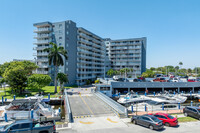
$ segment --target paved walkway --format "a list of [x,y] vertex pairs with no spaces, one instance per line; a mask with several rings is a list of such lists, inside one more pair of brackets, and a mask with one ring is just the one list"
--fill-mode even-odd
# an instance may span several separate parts
[[73,124],[72,122],[72,128],[73,130],[82,131],[95,130],[105,128],[113,128],[124,127],[128,127],[125,123],[116,116],[105,116],[103,117],[91,117],[89,118],[75,119]]
[[104,128],[94,129],[82,130],[83,131],[77,130],[71,130],[73,129],[65,130],[61,130],[57,132],[62,133],[94,133],[153,133],[157,132],[168,133],[198,133],[199,131],[200,123],[199,121],[197,122],[191,122],[179,123],[179,126],[175,127],[164,127],[164,129],[159,131],[151,130],[148,128],[137,125],[131,124],[126,124],[129,126],[121,127],[106,128],[107,124]]
[[182,108],[181,110],[175,110],[161,111],[153,111],[139,112],[135,113],[137,112],[127,114],[130,116],[135,115],[142,115],[152,113],[156,113],[160,112],[170,114],[179,114],[183,113],[183,112]]

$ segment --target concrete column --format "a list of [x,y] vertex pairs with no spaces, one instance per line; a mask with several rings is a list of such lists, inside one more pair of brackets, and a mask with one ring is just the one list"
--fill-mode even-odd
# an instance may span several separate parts
[[178,93],[180,93],[180,87],[178,87]]
[[128,94],[130,92],[130,88],[128,88]]
[[192,91],[194,94],[194,88],[193,86]]
[[164,87],[162,87],[162,91],[164,94]]

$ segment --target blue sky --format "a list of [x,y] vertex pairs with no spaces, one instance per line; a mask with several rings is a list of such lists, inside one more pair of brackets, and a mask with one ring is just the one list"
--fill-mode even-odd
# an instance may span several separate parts
[[167,65],[178,65],[178,61],[182,61],[185,68],[198,66],[200,67],[199,55],[200,45],[200,1],[198,0],[69,0],[0,0],[0,64],[13,59],[33,59],[33,49],[34,45],[33,32],[34,28],[32,23],[47,21],[58,22],[56,21],[72,20],[77,23],[77,26],[85,28],[102,37],[107,37],[115,39],[147,37],[147,67],[155,67]]

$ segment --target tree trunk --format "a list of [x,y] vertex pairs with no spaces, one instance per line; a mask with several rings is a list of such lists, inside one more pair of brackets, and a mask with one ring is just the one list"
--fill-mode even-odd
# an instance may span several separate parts
[[54,81],[55,89],[54,93],[57,93],[57,64],[55,67],[55,80]]

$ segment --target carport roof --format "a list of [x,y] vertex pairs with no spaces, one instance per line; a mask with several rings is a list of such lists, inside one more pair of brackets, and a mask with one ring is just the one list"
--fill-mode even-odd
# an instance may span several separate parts
[[185,88],[200,87],[200,82],[111,82],[112,89],[113,88]]

